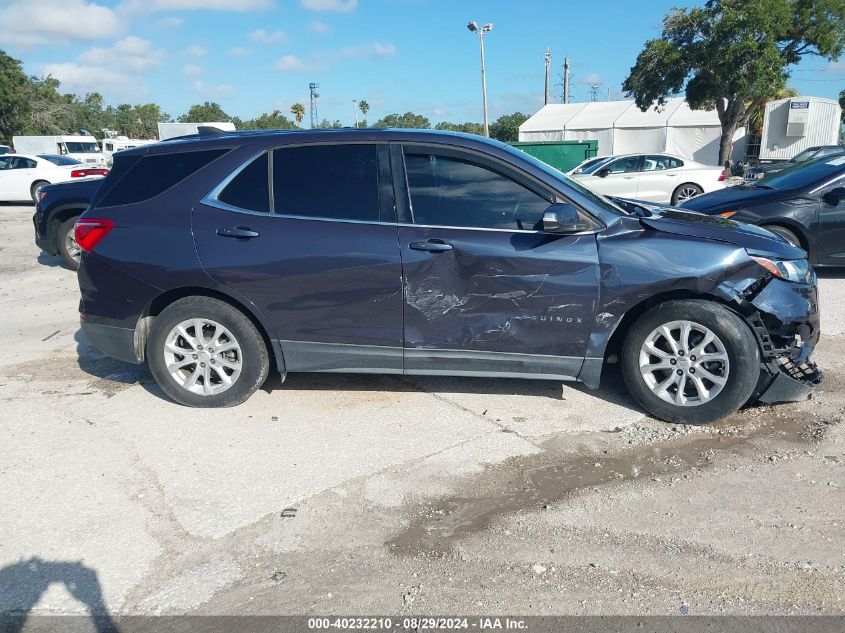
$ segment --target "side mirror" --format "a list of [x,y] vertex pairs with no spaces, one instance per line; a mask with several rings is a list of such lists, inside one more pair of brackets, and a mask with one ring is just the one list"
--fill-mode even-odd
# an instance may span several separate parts
[[542,227],[544,231],[552,233],[560,233],[565,234],[582,232],[591,229],[592,225],[584,220],[576,207],[567,203],[557,203],[549,206],[544,213],[542,223]]
[[834,205],[838,205],[845,197],[845,187],[840,186],[835,188],[828,192],[823,195],[823,199],[827,204]]
[[596,175],[599,177],[604,178],[611,173],[609,168],[603,168],[597,171]]

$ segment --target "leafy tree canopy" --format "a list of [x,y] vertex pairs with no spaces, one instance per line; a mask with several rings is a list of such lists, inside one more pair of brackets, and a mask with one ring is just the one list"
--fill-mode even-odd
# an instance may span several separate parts
[[490,136],[495,139],[505,142],[515,142],[519,140],[519,126],[530,117],[520,112],[501,116],[490,125]]
[[435,130],[440,130],[460,132],[479,135],[483,135],[483,125],[479,123],[469,122],[461,123],[441,122],[435,125]]
[[708,0],[703,6],[690,9],[673,9],[664,17],[662,37],[646,42],[623,85],[624,89],[644,111],[655,104],[663,104],[668,97],[684,92],[693,109],[716,108],[722,125],[720,162],[729,158],[733,133],[747,121],[748,113],[785,88],[789,74],[788,69],[807,54],[838,60],[845,46],[845,0]]
[[377,128],[400,128],[423,129],[431,129],[431,124],[428,118],[424,116],[410,112],[403,114],[390,114],[379,120],[373,126]]
[[232,121],[232,118],[224,111],[220,105],[215,102],[206,101],[202,104],[195,104],[190,107],[187,113],[178,118],[178,122],[194,122],[198,123],[205,122],[221,122]]

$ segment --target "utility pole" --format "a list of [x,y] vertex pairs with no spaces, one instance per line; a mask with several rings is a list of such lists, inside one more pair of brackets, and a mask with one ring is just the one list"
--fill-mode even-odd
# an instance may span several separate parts
[[319,122],[317,106],[317,100],[320,96],[317,90],[319,88],[319,84],[313,82],[309,84],[310,94],[310,109],[311,129],[315,128]]
[[599,100],[598,97],[601,86],[601,82],[596,80],[588,84],[590,93],[590,102],[596,102]]
[[563,93],[563,103],[569,103],[570,73],[570,65],[568,57],[565,57],[564,62],[564,70]]
[[354,114],[355,128],[358,128],[358,101],[357,99],[353,99],[353,108]]
[[544,104],[547,105],[550,99],[550,74],[551,56],[550,49],[548,46],[544,56],[545,66],[545,89]]
[[489,137],[488,112],[486,82],[485,60],[484,53],[484,34],[493,30],[493,23],[488,23],[481,27],[473,20],[466,26],[470,31],[477,34],[480,42],[481,64],[482,93],[483,101],[483,127],[484,135]]

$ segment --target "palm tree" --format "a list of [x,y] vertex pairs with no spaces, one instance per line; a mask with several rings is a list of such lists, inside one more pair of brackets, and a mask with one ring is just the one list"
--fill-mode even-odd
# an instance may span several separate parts
[[359,108],[365,118],[367,114],[370,108],[370,107],[368,103],[365,99],[361,99],[359,102]]
[[294,103],[290,110],[294,117],[297,125],[301,124],[305,115],[305,106],[300,103]]

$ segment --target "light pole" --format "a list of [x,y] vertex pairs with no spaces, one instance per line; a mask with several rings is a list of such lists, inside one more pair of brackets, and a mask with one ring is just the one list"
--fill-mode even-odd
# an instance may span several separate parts
[[357,99],[353,99],[353,106],[354,114],[355,128],[358,128],[358,101]]
[[481,65],[482,92],[483,102],[483,123],[484,135],[489,137],[487,97],[485,68],[484,51],[484,34],[493,30],[493,23],[486,23],[483,27],[479,27],[475,21],[471,21],[467,26],[470,31],[478,35],[480,43]]

